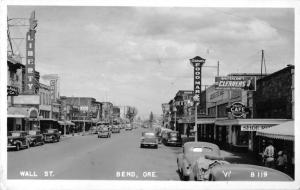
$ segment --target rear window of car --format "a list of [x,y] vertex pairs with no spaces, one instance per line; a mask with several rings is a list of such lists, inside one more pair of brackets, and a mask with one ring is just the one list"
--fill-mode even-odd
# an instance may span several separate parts
[[211,152],[214,150],[212,148],[208,147],[194,147],[190,150],[192,150],[192,152],[200,152],[198,153],[205,152]]
[[155,134],[153,133],[144,133],[144,136],[151,137],[155,137]]

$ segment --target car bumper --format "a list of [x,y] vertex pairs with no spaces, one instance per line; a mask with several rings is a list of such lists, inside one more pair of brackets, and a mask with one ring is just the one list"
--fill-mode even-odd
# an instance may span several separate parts
[[16,145],[9,145],[8,144],[7,149],[11,149],[16,148]]
[[171,141],[167,141],[167,144],[177,146],[181,146],[183,144],[181,142]]
[[146,146],[157,146],[159,144],[155,143],[152,143],[145,142],[141,143],[141,145]]

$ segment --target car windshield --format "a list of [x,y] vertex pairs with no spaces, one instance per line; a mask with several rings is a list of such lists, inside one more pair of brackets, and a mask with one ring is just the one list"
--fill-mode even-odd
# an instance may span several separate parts
[[177,137],[178,135],[178,133],[170,133],[170,136],[173,137]]
[[100,130],[104,131],[108,131],[108,127],[102,127],[102,129]]
[[144,133],[144,136],[147,137],[155,137],[155,134],[153,133]]
[[17,132],[13,132],[9,134],[13,137],[20,137],[21,135],[22,134]]
[[205,152],[211,152],[214,150],[212,148],[208,147],[194,147],[190,150],[192,150],[192,152],[196,152],[200,153]]
[[37,131],[29,131],[29,135],[36,135],[37,133]]

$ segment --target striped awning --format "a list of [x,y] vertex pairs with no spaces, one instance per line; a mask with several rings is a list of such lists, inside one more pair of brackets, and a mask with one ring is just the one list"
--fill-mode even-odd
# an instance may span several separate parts
[[294,129],[294,121],[289,121],[284,123],[259,131],[257,131],[256,135],[260,136],[264,136],[270,138],[276,139],[287,140],[293,141],[295,136]]

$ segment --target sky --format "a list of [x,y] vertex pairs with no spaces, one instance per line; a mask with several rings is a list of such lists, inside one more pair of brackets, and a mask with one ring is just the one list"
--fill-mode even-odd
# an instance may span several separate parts
[[[116,105],[127,105],[136,106],[141,117],[148,117],[151,111],[155,114],[161,114],[161,104],[169,102],[175,95],[178,90],[193,90],[193,69],[189,62],[192,57],[199,56],[206,59],[202,72],[202,85],[212,85],[217,74],[216,66],[219,60],[220,66],[220,75],[225,76],[231,73],[260,73],[261,50],[264,50],[267,73],[272,73],[283,68],[288,64],[294,64],[294,9],[282,8],[208,8],[194,7],[190,8],[182,7],[113,7],[37,6],[8,6],[8,18],[29,18],[31,12],[35,10],[38,23],[36,35],[36,69],[41,75],[58,74],[60,81],[60,94],[66,96],[94,97],[99,101],[109,101]],[[10,27],[11,36],[16,38],[25,36],[27,27]],[[12,43],[21,55],[25,55],[25,41],[15,39]]]

